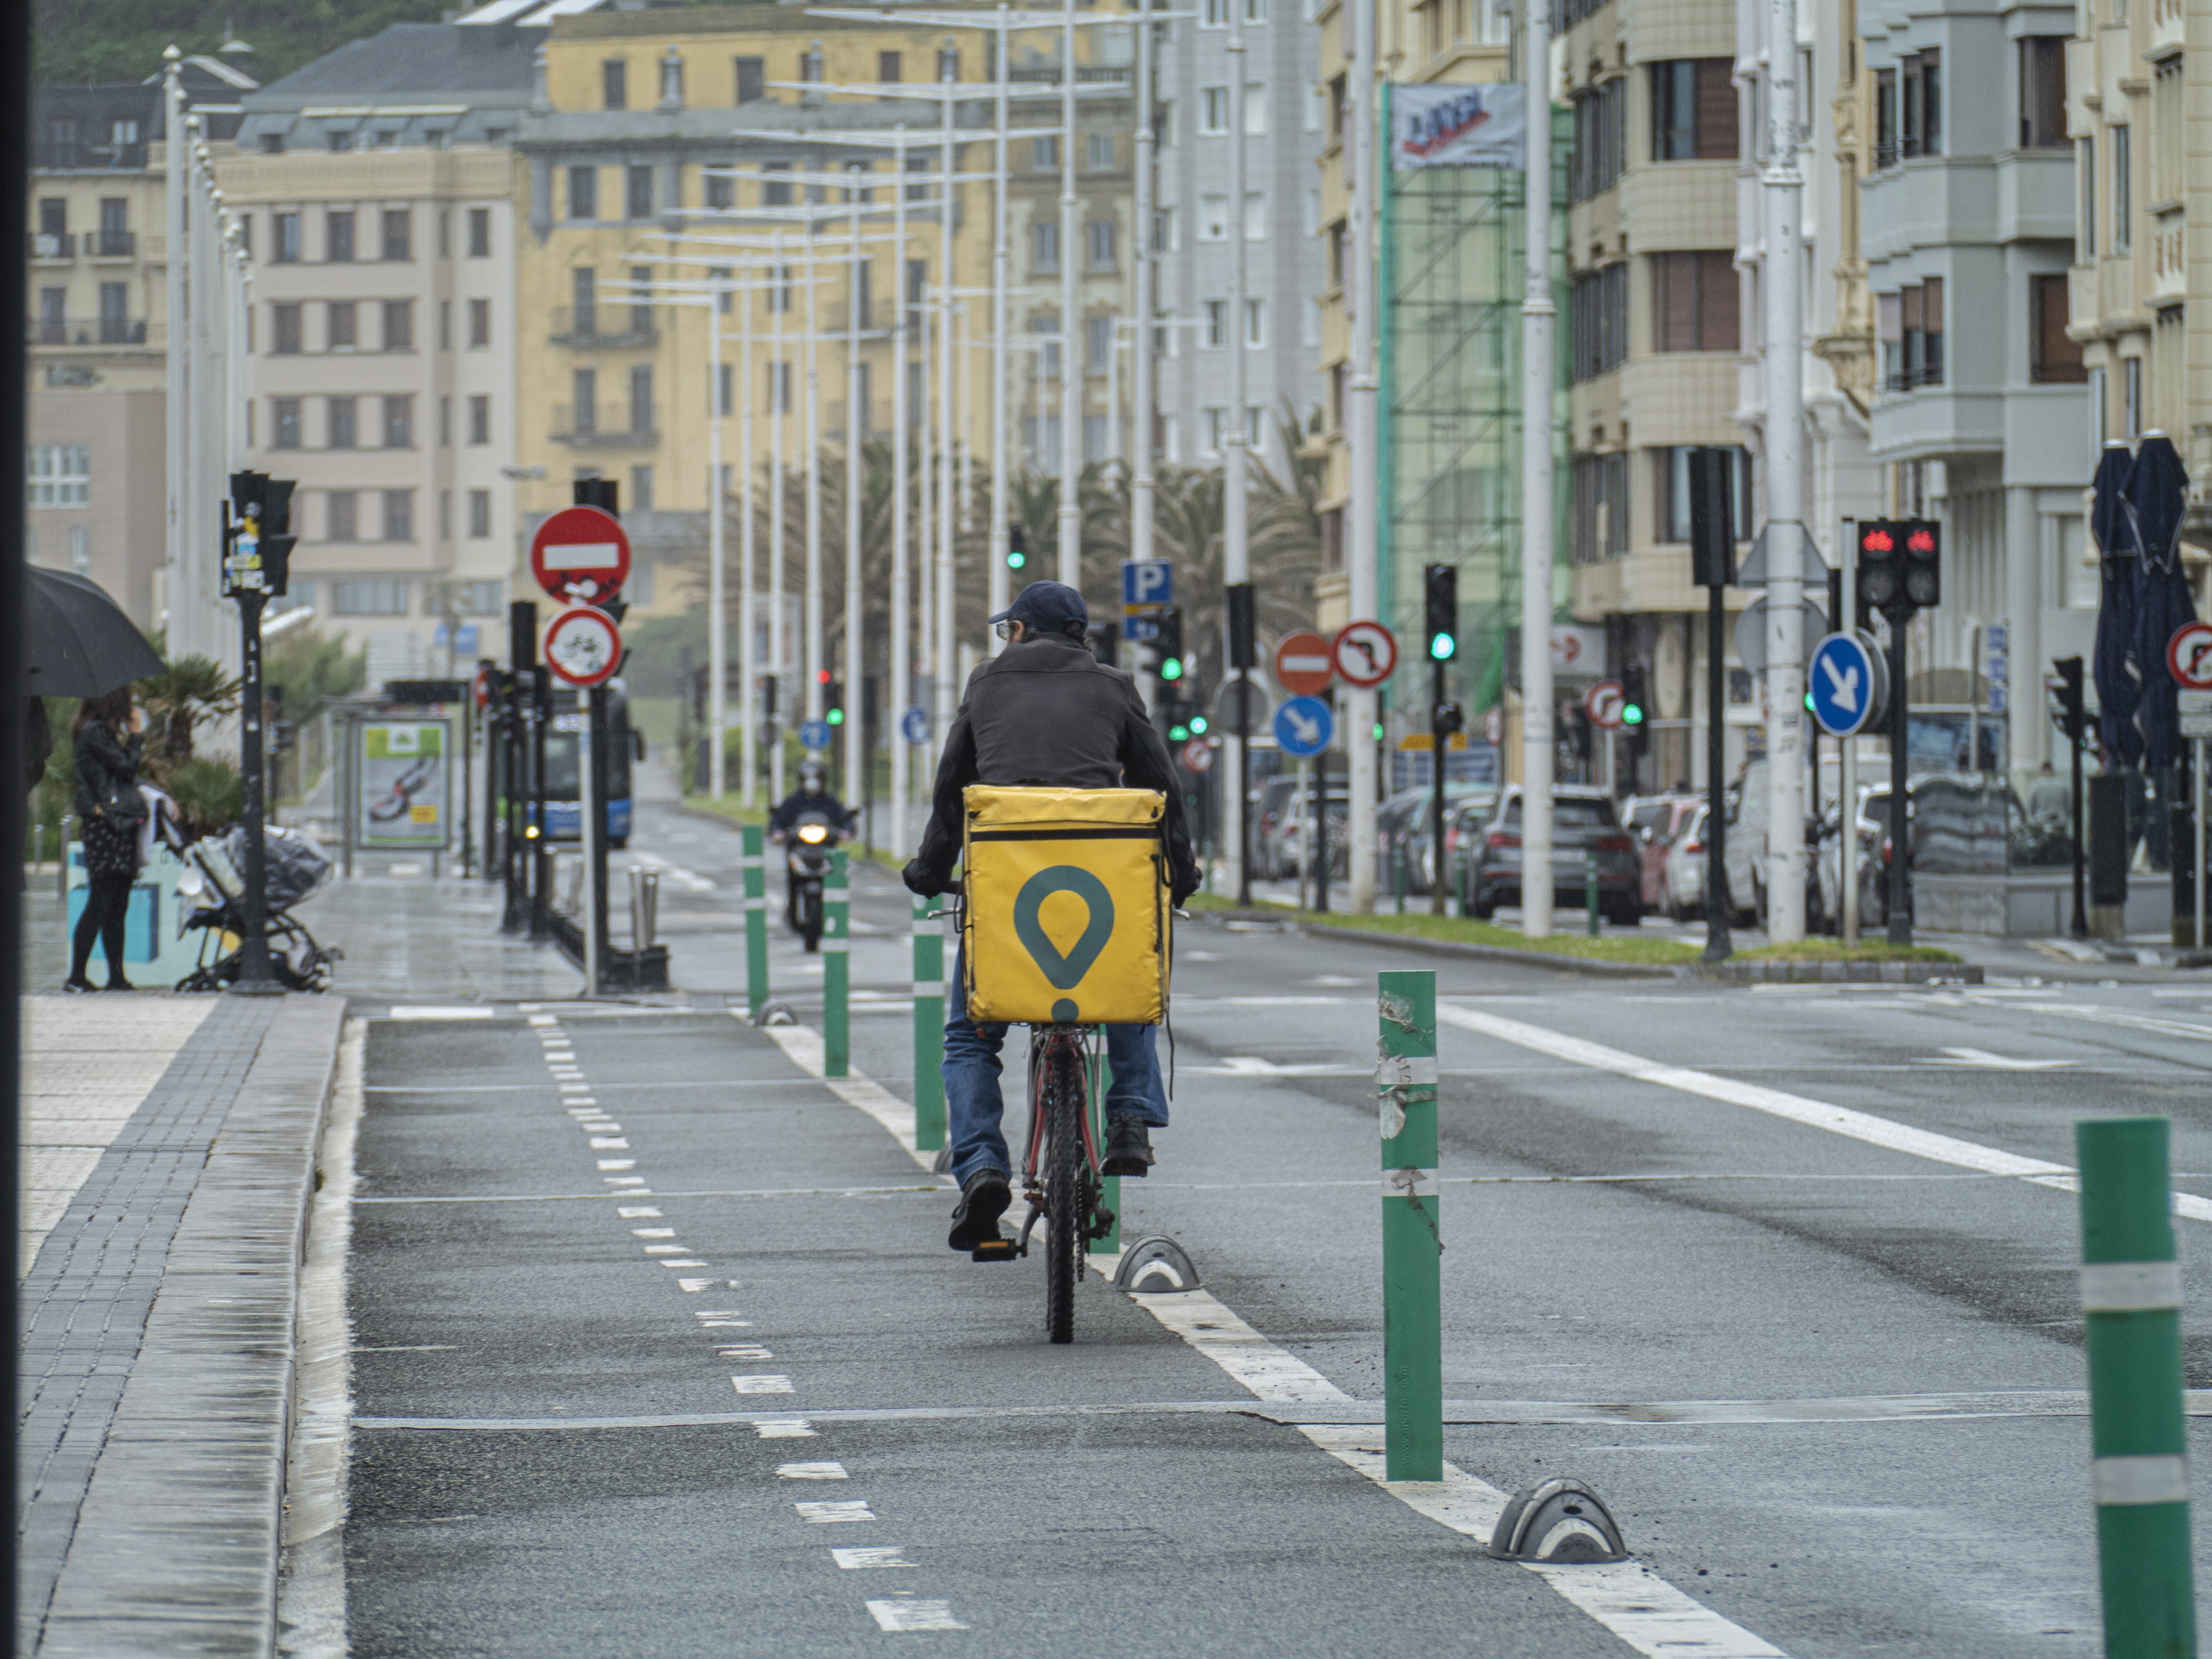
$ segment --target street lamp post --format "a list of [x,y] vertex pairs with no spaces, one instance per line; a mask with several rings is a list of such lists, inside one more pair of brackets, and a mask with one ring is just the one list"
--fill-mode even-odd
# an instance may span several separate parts
[[[1246,407],[1249,397],[1248,323],[1249,289],[1247,86],[1244,0],[1228,0],[1229,27],[1226,46],[1230,114],[1231,204],[1229,228],[1232,248],[1230,302],[1230,415],[1223,441],[1224,582],[1232,591],[1249,585],[1249,425]],[[1244,873],[1247,853],[1244,835],[1247,720],[1239,717],[1224,737],[1227,765],[1223,772],[1221,843],[1226,856],[1225,879],[1231,890],[1242,895],[1249,890]],[[1224,664],[1236,663],[1231,605],[1224,604]],[[1318,762],[1323,780],[1320,798],[1326,798],[1326,754]],[[1347,733],[1347,749],[1363,747],[1357,732]]]

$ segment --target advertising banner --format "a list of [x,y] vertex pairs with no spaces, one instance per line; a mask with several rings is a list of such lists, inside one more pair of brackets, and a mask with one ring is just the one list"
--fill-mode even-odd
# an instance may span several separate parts
[[1396,172],[1440,166],[1524,170],[1527,128],[1525,88],[1516,82],[1474,85],[1402,84],[1390,88],[1391,168]]
[[362,721],[359,764],[357,845],[366,848],[385,848],[428,850],[442,848],[448,842],[449,749],[446,721]]

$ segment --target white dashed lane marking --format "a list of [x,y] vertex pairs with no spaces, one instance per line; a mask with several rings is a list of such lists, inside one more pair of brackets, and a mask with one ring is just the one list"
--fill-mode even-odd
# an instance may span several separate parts
[[838,1501],[799,1501],[794,1506],[800,1518],[807,1522],[822,1524],[871,1522],[878,1519],[863,1499]]
[[902,1558],[901,1547],[894,1546],[833,1547],[830,1553],[836,1565],[844,1569],[897,1568],[910,1569],[917,1565]]
[[731,1379],[736,1392],[740,1395],[790,1394],[796,1392],[788,1376],[773,1374],[733,1375]]
[[782,1463],[776,1471],[780,1478],[795,1480],[842,1480],[849,1478],[841,1462],[800,1462]]
[[903,1599],[868,1600],[866,1607],[883,1631],[895,1632],[916,1631],[965,1630],[970,1627],[951,1617],[949,1602],[941,1600]]

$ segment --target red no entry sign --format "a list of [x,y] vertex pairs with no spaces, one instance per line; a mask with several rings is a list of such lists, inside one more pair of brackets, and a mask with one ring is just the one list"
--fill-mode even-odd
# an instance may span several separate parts
[[604,611],[580,605],[561,613],[548,625],[544,642],[546,664],[556,677],[569,685],[586,688],[602,684],[614,674],[623,655],[621,635],[615,621]]
[[589,605],[614,597],[625,583],[632,563],[631,546],[621,523],[611,514],[595,507],[573,506],[553,514],[538,527],[531,547],[531,566],[534,577],[546,594],[564,603]]
[[1292,695],[1316,695],[1327,690],[1334,672],[1328,641],[1314,632],[1300,631],[1285,635],[1276,647],[1272,667],[1278,684]]

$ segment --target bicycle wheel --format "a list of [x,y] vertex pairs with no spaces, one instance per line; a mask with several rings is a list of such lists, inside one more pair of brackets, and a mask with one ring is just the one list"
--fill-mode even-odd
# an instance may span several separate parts
[[1062,1344],[1073,1341],[1073,1292],[1079,1279],[1087,1220],[1088,1164],[1081,1120],[1088,1103],[1080,1056],[1073,1043],[1054,1041],[1046,1060],[1047,1150],[1047,1328],[1049,1342]]

